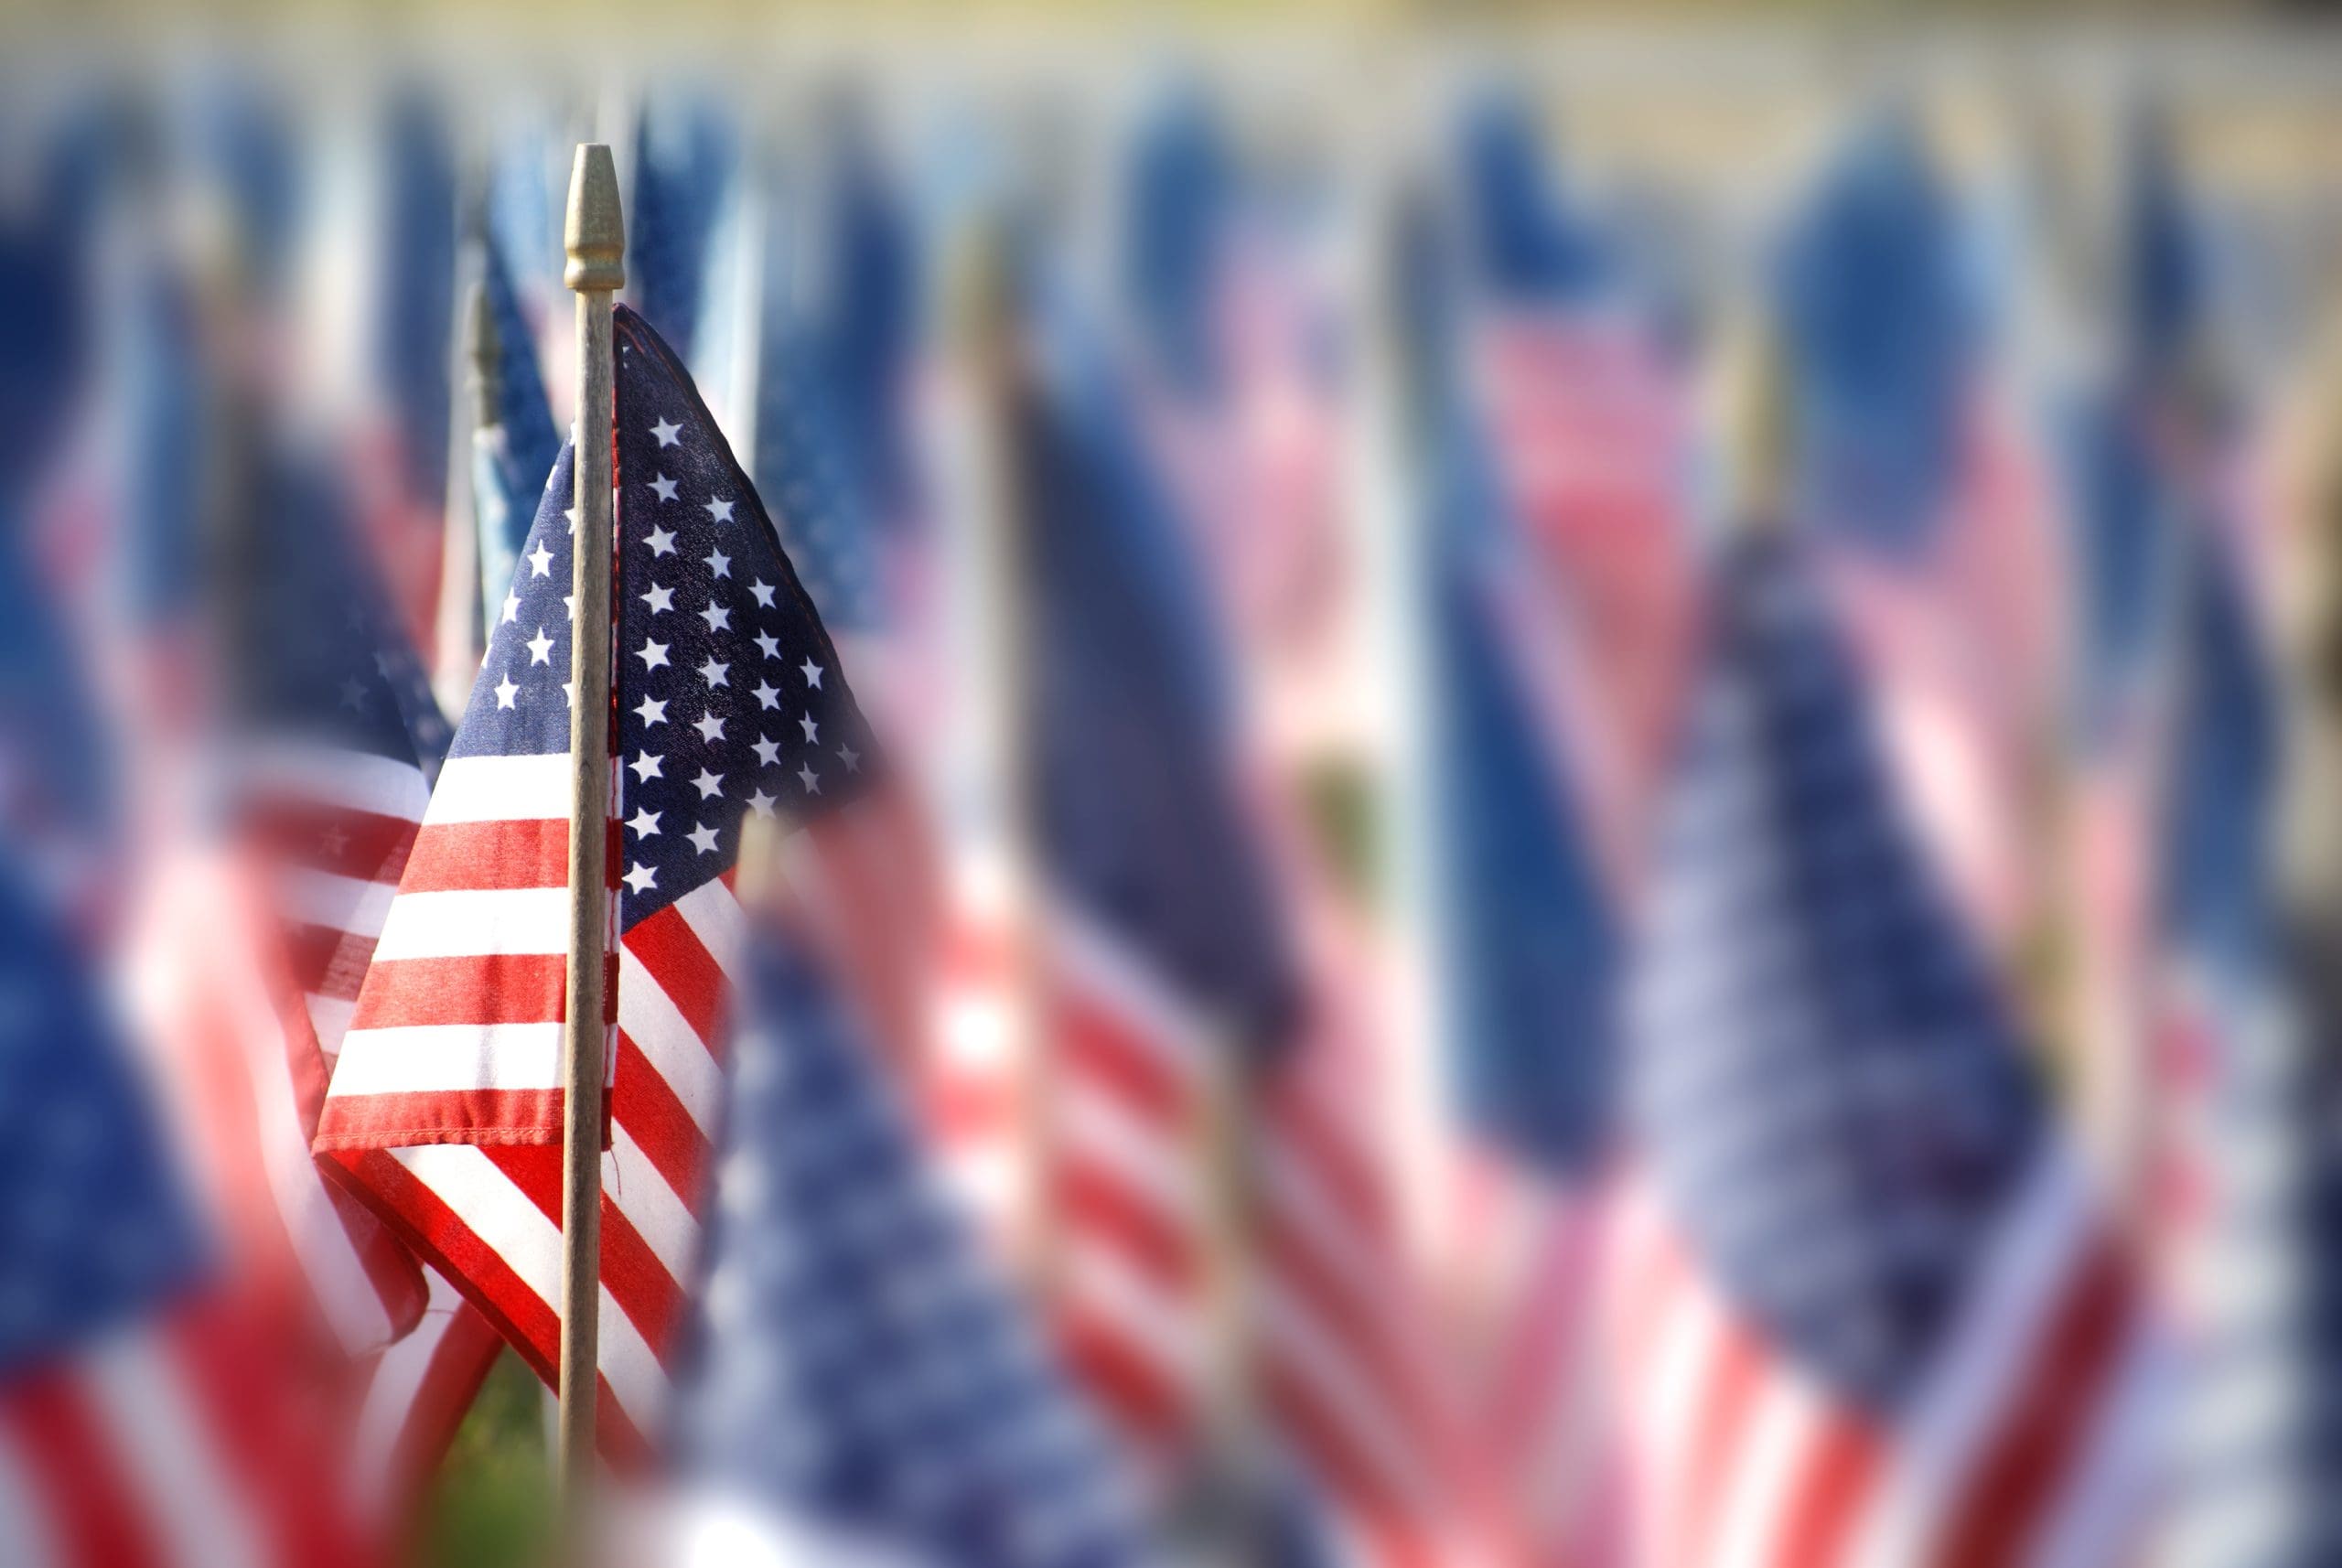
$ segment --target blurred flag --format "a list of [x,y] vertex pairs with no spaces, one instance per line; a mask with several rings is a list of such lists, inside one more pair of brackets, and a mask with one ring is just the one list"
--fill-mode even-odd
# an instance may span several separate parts
[[495,626],[504,594],[512,582],[534,513],[562,446],[553,419],[536,355],[533,330],[522,307],[502,242],[491,228],[483,243],[480,280],[489,342],[479,346],[481,373],[489,379],[480,396],[484,418],[473,428],[473,499],[478,523],[482,625]]
[[376,220],[372,362],[381,400],[380,421],[361,454],[364,519],[399,625],[411,647],[432,647],[442,569],[442,530],[446,497],[454,366],[458,211],[454,153],[437,107],[426,95],[403,93],[391,105],[381,130],[381,207]]
[[1636,967],[1628,1032],[1638,1171],[1617,1261],[1617,1389],[1627,1421],[1644,1544],[1663,1561],[1738,1563],[2128,1561],[2157,1425],[2146,1326],[2131,1270],[2066,1147],[1974,947],[1950,918],[1903,829],[1847,650],[1835,633],[1803,547],[1769,535],[1735,540],[1723,562],[1711,644],[1680,780],[1668,800],[1649,930]]
[[[602,1415],[605,1445],[628,1454],[657,1431],[699,1226],[693,1210],[720,1100],[715,1026],[741,921],[728,879],[745,812],[812,818],[856,796],[876,761],[834,650],[757,499],[673,355],[631,308],[619,307],[616,327],[619,548],[613,590],[616,642],[612,883],[615,895],[611,1144],[604,1161]],[[390,907],[322,1118],[317,1145],[430,1262],[443,1269],[549,1380],[556,1364],[560,1268],[560,1038],[566,932],[565,847],[570,800],[566,682],[572,466],[557,463],[464,720]]]
[[2044,489],[2008,404],[1990,378],[1975,223],[1934,168],[1914,112],[1901,105],[1860,120],[1789,226],[1773,280],[1787,360],[1794,514],[1821,540],[1842,611],[1870,671],[1900,782],[1963,910],[1995,952],[2006,951],[2023,932],[2039,897],[2038,778],[2058,656],[2057,570]]
[[825,975],[810,944],[776,920],[751,938],[750,977],[727,1055],[728,1099],[691,1367],[679,1391],[676,1458],[689,1492],[745,1504],[781,1530],[793,1522],[841,1537],[833,1552],[856,1542],[983,1568],[1130,1563],[1142,1558],[1133,1503],[1105,1436],[1062,1380],[1042,1340],[930,1176],[919,1144],[850,1000]]
[[[1051,1180],[1060,1313],[1075,1360],[1116,1414],[1165,1454],[1193,1458],[1228,1412],[1211,1408],[1212,1359],[1229,1354],[1198,1321],[1216,1269],[1234,1267],[1252,1305],[1241,1353],[1247,1398],[1317,1488],[1334,1524],[1380,1554],[1432,1551],[1451,1509],[1452,1430],[1408,1336],[1420,1326],[1367,1134],[1371,1094],[1338,1018],[1304,1013],[1304,977],[1235,777],[1220,648],[1165,497],[1142,454],[1125,395],[1065,301],[1036,280],[1043,303],[1034,343],[1040,368],[1012,436],[1025,516],[1038,846],[1050,892],[1043,932]],[[1251,1085],[1235,1173],[1206,1165],[1213,1053],[1231,1054]],[[1208,1193],[1231,1178],[1250,1191],[1249,1243],[1233,1261],[1215,1256]]]
[[662,337],[680,346],[685,361],[698,364],[703,349],[700,338],[704,316],[711,308],[710,282],[718,231],[738,158],[736,134],[717,109],[706,101],[664,96],[650,104],[638,121],[631,201],[628,204],[628,292],[633,305]]

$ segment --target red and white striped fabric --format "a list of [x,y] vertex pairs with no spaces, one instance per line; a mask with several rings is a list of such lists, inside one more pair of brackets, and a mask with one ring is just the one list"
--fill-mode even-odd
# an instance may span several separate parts
[[[1358,1019],[1329,1006],[1254,1101],[1252,1251],[1236,1265],[1252,1299],[1253,1393],[1270,1422],[1323,1488],[1327,1514],[1378,1563],[1462,1562],[1476,1518],[1447,1390],[1424,1337],[1429,1320],[1413,1289],[1374,1149],[1375,1065]],[[1123,1423],[1166,1452],[1197,1434],[1212,1378],[1201,1294],[1208,1283],[1203,1062],[1224,1045],[1109,936],[1060,910],[1043,935],[1045,1027],[1054,1046],[1047,1085],[1058,1310],[1074,1363]]]
[[2156,1433],[2152,1414],[2168,1369],[2136,1308],[2135,1281],[2077,1165],[2048,1161],[2008,1219],[1931,1380],[1891,1425],[1832,1398],[1730,1308],[1644,1184],[1631,1184],[1620,1204],[1608,1255],[1605,1337],[1634,1500],[1633,1561],[1686,1564],[1881,1565],[2106,1563],[2125,1560],[2137,1544]]
[[360,1568],[384,1558],[374,1532],[348,1509],[334,1464],[342,1451],[332,1408],[308,1398],[285,1347],[238,1295],[212,1295],[111,1335],[52,1367],[15,1379],[0,1395],[0,1516],[9,1527],[0,1552],[14,1568],[303,1568],[328,1563]]
[[504,1347],[496,1328],[436,1269],[427,1272],[429,1299],[417,1327],[376,1358],[369,1370],[352,1451],[350,1485],[362,1517],[387,1522],[408,1519]]
[[[540,1130],[558,1123],[560,1009],[564,990],[569,760],[556,754],[453,757],[443,769],[381,938],[360,1013],[348,1037],[317,1146],[424,1258],[460,1280],[469,1299],[548,1380],[558,1364],[561,1155]],[[672,1329],[680,1320],[701,1226],[691,1209],[721,1101],[719,1007],[737,959],[743,916],[726,878],[709,882],[627,932],[613,955],[616,1026],[609,1146],[603,1162],[602,1422],[606,1446],[638,1454],[666,1394]],[[451,1095],[474,1140],[389,1146],[413,1137],[446,1138],[439,1114]]]

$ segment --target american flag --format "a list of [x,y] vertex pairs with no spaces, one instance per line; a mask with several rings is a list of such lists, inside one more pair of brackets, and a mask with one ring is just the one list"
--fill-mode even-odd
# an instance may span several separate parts
[[0,1520],[12,1562],[58,1568],[142,1568],[145,1565],[300,1563],[360,1560],[365,1545],[338,1510],[329,1457],[288,1378],[289,1348],[274,1331],[279,1319],[223,1262],[186,1189],[166,1126],[99,998],[83,954],[64,939],[14,864],[0,869],[0,1099],[7,1109],[0,1281]]
[[[832,645],[752,489],[672,353],[630,308],[615,324],[618,559],[614,577],[612,880],[618,939],[610,955],[615,1045],[602,1217],[602,1401],[605,1447],[633,1452],[657,1426],[700,1224],[692,1211],[722,1092],[715,1018],[737,958],[740,909],[727,881],[747,812],[808,818],[852,798],[875,768],[870,743]],[[323,1114],[317,1144],[360,1194],[486,1314],[548,1379],[558,1347],[561,1092],[558,1057],[565,947],[571,460],[557,463],[465,715],[390,907]]]
[[983,1568],[1065,1568],[1137,1562],[1142,1555],[1135,1502],[1109,1442],[927,1166],[919,1135],[850,1000],[827,976],[811,943],[775,919],[756,934],[743,1023],[730,1043],[726,1113],[691,1365],[679,1398],[676,1460],[689,1485],[849,1540]]
[[1027,499],[1022,554],[1031,597],[1037,832],[1047,883],[1043,998],[1050,1055],[1044,1082],[1059,1310],[1075,1359],[1114,1412],[1162,1451],[1192,1450],[1216,1418],[1198,1307],[1213,1269],[1203,1146],[1213,1053],[1232,1053],[1255,1082],[1247,1146],[1254,1211],[1249,1253],[1235,1262],[1255,1304],[1246,1359],[1254,1402],[1340,1523],[1382,1552],[1428,1551],[1442,1516],[1447,1434],[1434,1385],[1411,1352],[1407,1289],[1359,1115],[1358,1062],[1338,1017],[1300,1014],[1305,979],[1236,783],[1210,618],[1117,387],[1071,314],[1041,318],[1039,382],[1015,423],[1018,493]]
[[1877,758],[1854,671],[1799,545],[1762,535],[1729,546],[1680,781],[1667,801],[1649,928],[1634,972],[1627,1045],[1638,1165],[1618,1256],[1616,1363],[1646,1548],[1665,1561],[1816,1565],[1844,1562],[2122,1561],[2155,1423],[2147,1325],[2125,1256],[2092,1204],[1982,966],[1907,840]]

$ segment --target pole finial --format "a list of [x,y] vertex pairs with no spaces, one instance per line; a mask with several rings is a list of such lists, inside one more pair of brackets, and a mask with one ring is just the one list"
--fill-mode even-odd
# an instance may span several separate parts
[[580,144],[576,149],[567,202],[564,239],[567,261],[564,275],[565,285],[576,292],[614,292],[625,285],[625,230],[614,159],[607,143]]

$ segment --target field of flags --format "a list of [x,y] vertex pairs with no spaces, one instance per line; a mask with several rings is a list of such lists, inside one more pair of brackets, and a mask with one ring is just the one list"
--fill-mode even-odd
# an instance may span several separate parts
[[[0,1562],[64,1567],[585,1563],[1436,1568],[2290,1568],[2342,1555],[2336,1043],[2342,1029],[2342,341],[2332,335],[2342,191],[2212,154],[2240,99],[2112,71],[2052,104],[1971,81],[1954,115],[1924,71],[1842,72],[1795,156],[1728,91],[1674,146],[1635,115],[1588,115],[1533,70],[1454,71],[1374,106],[1199,55],[1055,76],[910,53],[795,71],[770,95],[731,73],[350,70],[346,87],[256,65],[6,79],[0,182]],[[563,1517],[529,1491],[522,1541],[464,1540],[450,1491],[549,1464],[532,1391],[560,1362],[576,556],[598,441],[613,454],[604,1120],[594,1483]],[[582,413],[563,216],[574,146],[614,150],[627,234],[609,431]]]

